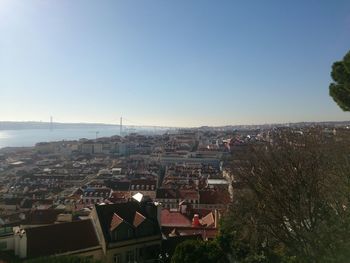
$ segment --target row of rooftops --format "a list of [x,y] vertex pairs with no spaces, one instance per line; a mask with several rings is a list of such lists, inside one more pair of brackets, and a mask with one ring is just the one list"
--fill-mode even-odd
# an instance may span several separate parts
[[[141,155],[126,157],[119,157],[112,155],[101,155],[97,157],[81,154],[75,150],[63,156],[63,148],[51,148],[46,144],[39,146],[42,153],[30,156],[32,161],[25,160],[15,168],[11,168],[7,171],[16,171],[24,168],[29,170],[29,176],[22,176],[18,175],[5,177],[9,189],[14,186],[13,196],[32,197],[32,192],[37,188],[45,192],[41,198],[51,197],[54,204],[40,211],[32,204],[36,202],[25,201],[27,209],[36,210],[35,215],[39,218],[48,216],[57,204],[56,198],[60,196],[65,205],[61,205],[65,213],[77,212],[87,208],[79,204],[79,198],[97,198],[101,204],[107,198],[106,204],[125,200],[116,206],[127,204],[126,200],[130,198],[131,192],[153,192],[155,199],[175,199],[177,204],[184,200],[197,200],[198,203],[223,202],[222,192],[214,189],[206,189],[207,185],[202,186],[194,184],[194,188],[177,188],[178,182],[172,178],[168,177],[174,185],[174,189],[159,188],[165,168],[175,176],[182,177],[179,173],[196,175],[201,174],[206,178],[220,174],[220,150],[216,153],[207,151],[195,153],[196,141],[200,140],[195,132],[179,136],[172,135],[168,138],[161,136],[152,139],[148,138],[137,137],[139,144],[148,147],[147,151],[155,150],[156,154]],[[105,215],[109,219],[102,223],[108,240],[112,229],[114,230],[126,223],[136,229],[149,219],[145,210],[128,209],[133,211],[130,215],[116,209],[107,214],[101,210],[108,209],[109,205],[98,205],[96,211],[100,211],[102,219]],[[180,235],[191,229],[194,215],[185,215],[189,221],[190,225],[176,226],[177,216],[174,211],[163,210],[164,217],[169,212],[166,218],[175,217],[175,224],[167,226],[173,231],[173,235]],[[214,217],[209,214],[199,214],[199,224],[196,231],[211,225],[210,220]],[[75,186],[79,188],[85,185],[89,187],[82,189],[80,196],[70,196],[69,190],[65,193],[65,189]],[[83,144],[95,143],[99,144],[108,143],[108,139],[95,141],[79,142]],[[81,229],[92,232],[87,223],[82,223]],[[121,177],[127,175],[123,180],[116,180],[112,177],[108,178],[109,174]],[[98,178],[98,172],[106,168],[106,172],[99,173],[109,179]],[[53,240],[50,248],[63,246]],[[49,244],[42,244],[43,249],[51,252],[56,251],[48,249]],[[97,187],[88,184],[95,180],[101,185]],[[29,230],[27,234],[33,238],[36,231]],[[76,229],[80,229],[79,223],[62,223],[76,225]],[[35,217],[26,215],[26,221],[31,218],[33,222]],[[73,147],[75,143],[66,143],[67,147]],[[58,231],[46,228],[47,233]],[[66,201],[73,201],[73,205],[66,205]],[[132,142],[135,138],[129,137],[127,141]],[[167,148],[171,149],[171,155],[166,152]],[[176,154],[182,147],[182,154]],[[36,169],[35,173],[30,173],[31,169]],[[19,204],[19,210],[13,213],[22,212]],[[135,178],[142,173],[141,179]],[[64,225],[60,231],[66,231]],[[83,238],[92,239],[82,234]],[[19,160],[18,155],[13,161]],[[96,243],[91,242],[89,246]]]
[[[159,214],[159,209],[153,202],[145,201],[140,202],[129,202],[120,204],[102,205],[95,205],[90,219],[33,227],[29,226],[25,227],[14,227],[13,235],[21,237],[26,236],[26,258],[33,258],[56,254],[95,249],[108,250],[110,245],[127,240],[130,242],[142,242],[137,236],[158,238],[159,242],[176,237],[185,236],[198,236],[205,239],[210,238],[214,238],[217,232],[218,213],[212,211],[184,210],[185,213],[178,211],[170,211],[164,208]],[[115,236],[122,236],[125,228],[133,230],[133,235],[127,235],[123,240],[115,239]],[[12,234],[11,231],[2,231],[8,235]],[[144,232],[140,231],[143,226],[146,231]],[[163,221],[161,229],[159,223]],[[112,234],[117,231],[117,235]],[[148,231],[151,227],[152,231]]]
[[156,195],[156,199],[160,201],[164,201],[177,200],[175,201],[184,200],[196,200],[196,204],[227,204],[231,201],[230,196],[228,191],[223,191],[220,189],[206,189],[202,190],[184,189],[174,189],[158,188]]

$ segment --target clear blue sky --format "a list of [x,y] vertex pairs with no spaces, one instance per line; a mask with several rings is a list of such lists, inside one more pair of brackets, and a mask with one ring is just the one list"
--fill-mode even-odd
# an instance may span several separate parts
[[350,120],[350,113],[343,113],[328,95],[331,63],[340,59],[350,48],[350,1],[314,0],[287,1],[181,0],[113,0],[109,1],[69,0],[0,0],[0,120],[39,120],[48,121],[51,115],[59,122],[94,122],[117,123],[121,115],[135,123],[155,125],[188,126],[333,120]]

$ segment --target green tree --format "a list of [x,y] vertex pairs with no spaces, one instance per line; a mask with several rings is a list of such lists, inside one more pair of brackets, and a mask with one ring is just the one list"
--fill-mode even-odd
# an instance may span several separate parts
[[330,84],[329,91],[330,95],[342,110],[346,111],[350,111],[350,50],[344,57],[342,61],[338,61],[333,64],[332,69],[331,75],[334,81],[334,82]]
[[179,244],[176,248],[171,260],[172,263],[202,263],[213,262],[224,263],[228,262],[224,253],[222,249],[218,245],[215,241],[210,241],[206,242],[197,240],[188,240]]

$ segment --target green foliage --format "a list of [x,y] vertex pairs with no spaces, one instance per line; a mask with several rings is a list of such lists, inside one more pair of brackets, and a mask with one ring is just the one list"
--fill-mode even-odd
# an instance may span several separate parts
[[342,110],[346,111],[350,111],[350,50],[344,57],[342,61],[338,61],[333,64],[332,69],[331,75],[334,81],[335,82],[331,83],[329,89],[330,95]]
[[216,240],[219,245],[223,250],[230,262],[245,263],[270,263],[274,262],[283,263],[296,263],[295,257],[287,256],[284,250],[277,251],[271,251],[270,248],[261,246],[257,248],[240,239],[235,228],[239,229],[238,225],[234,225],[234,221],[231,221],[232,217],[226,216],[221,223],[221,229],[219,234]]
[[50,256],[48,257],[43,257],[32,259],[25,261],[28,263],[98,263],[100,262],[87,257],[69,256]]
[[228,262],[223,251],[216,242],[212,241],[205,242],[201,241],[193,240],[188,240],[183,242],[176,247],[175,252],[171,260],[172,263],[202,263],[213,262],[224,263]]

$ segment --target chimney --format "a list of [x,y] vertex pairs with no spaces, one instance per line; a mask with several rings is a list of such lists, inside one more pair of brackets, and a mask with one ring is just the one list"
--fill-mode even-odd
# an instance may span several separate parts
[[154,220],[157,219],[157,207],[151,202],[144,202],[142,203],[143,209],[144,210],[147,217]]
[[185,201],[181,201],[179,204],[179,209],[180,213],[185,214],[186,214],[187,210],[187,203]]
[[161,215],[162,207],[161,203],[157,203],[155,204],[157,208],[157,218],[159,226],[160,228],[161,226]]
[[199,219],[199,215],[198,214],[194,214],[194,216],[192,222],[192,226],[195,227],[199,227],[200,225]]

